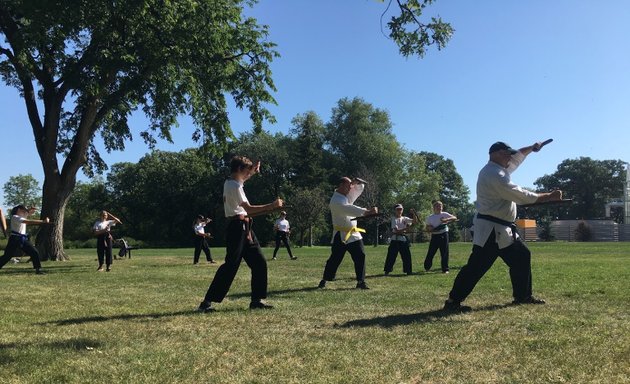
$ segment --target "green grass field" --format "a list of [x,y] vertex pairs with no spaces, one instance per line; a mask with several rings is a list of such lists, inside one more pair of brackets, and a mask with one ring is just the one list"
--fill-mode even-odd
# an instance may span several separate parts
[[[531,243],[535,295],[548,300],[544,306],[513,306],[507,267],[499,259],[465,302],[474,308],[471,313],[450,315],[440,311],[457,272],[467,259],[471,244],[451,243],[451,274],[419,272],[427,244],[412,247],[415,275],[402,275],[400,258],[391,277],[381,274],[387,247],[368,247],[368,291],[354,289],[353,267],[348,254],[335,281],[322,291],[316,288],[330,249],[323,247],[294,249],[299,259],[291,262],[283,249],[276,261],[269,260],[269,303],[276,307],[269,311],[249,311],[249,270],[244,262],[226,300],[210,314],[194,313],[219,264],[192,266],[192,249],[136,250],[130,260],[115,260],[112,273],[96,272],[95,250],[69,250],[72,261],[43,263],[48,275],[36,276],[28,264],[9,264],[0,271],[0,382],[5,383],[630,383],[630,243]],[[221,262],[224,249],[213,249],[214,258]],[[266,248],[264,252],[270,260],[272,249]]]

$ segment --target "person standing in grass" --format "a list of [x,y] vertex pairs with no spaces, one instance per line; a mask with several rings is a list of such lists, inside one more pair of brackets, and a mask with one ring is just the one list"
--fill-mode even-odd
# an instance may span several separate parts
[[347,250],[351,255],[354,265],[357,283],[356,288],[363,289],[369,289],[365,282],[365,253],[361,233],[366,231],[357,227],[357,221],[352,217],[378,213],[378,207],[367,209],[352,204],[362,193],[366,183],[359,178],[351,179],[343,176],[339,182],[338,186],[332,196],[329,205],[331,211],[333,230],[331,245],[331,254],[325,265],[323,277],[318,286],[320,288],[325,288],[327,281],[334,281],[337,270],[343,259]]
[[209,246],[207,240],[211,235],[205,232],[205,226],[212,221],[210,218],[206,218],[202,215],[198,215],[193,224],[193,229],[195,237],[194,243],[195,247],[194,253],[193,264],[198,264],[200,256],[202,249],[206,257],[207,263],[216,264],[212,258]]
[[405,216],[403,216],[403,208],[402,204],[396,204],[394,208],[395,212],[395,216],[391,220],[392,235],[388,249],[384,267],[384,274],[387,275],[392,272],[398,253],[400,253],[403,266],[403,272],[408,275],[412,275],[412,262],[410,250],[409,241],[406,235],[406,231],[408,227],[416,223],[416,220]]
[[558,190],[546,193],[537,193],[526,190],[512,182],[510,176],[521,164],[531,152],[538,152],[542,146],[539,142],[516,151],[503,142],[496,142],[489,148],[489,162],[483,167],[478,176],[476,208],[478,212],[473,221],[475,227],[472,252],[466,265],[461,269],[456,277],[448,298],[444,305],[444,310],[456,312],[469,312],[472,307],[461,305],[478,282],[493,264],[497,257],[501,257],[508,266],[513,290],[514,304],[544,304],[545,301],[532,296],[531,252],[518,235],[514,222],[517,210],[516,203],[527,204],[561,200],[562,192]]
[[251,205],[243,189],[244,183],[255,174],[259,172],[260,162],[255,165],[245,156],[234,156],[230,162],[231,177],[224,182],[223,196],[225,215],[227,219],[226,240],[226,253],[225,262],[218,269],[208,289],[204,299],[200,304],[197,310],[201,312],[210,312],[215,310],[211,307],[212,302],[219,303],[223,301],[233,281],[243,258],[251,270],[251,296],[250,309],[269,309],[273,307],[261,301],[267,297],[267,265],[258,241],[252,229],[252,220],[251,216],[275,209],[283,206],[283,200],[277,199],[271,203],[263,205]]
[[33,214],[36,209],[32,207],[28,208],[23,205],[18,205],[11,210],[11,215],[10,226],[11,232],[4,254],[0,259],[0,269],[13,257],[19,249],[29,256],[36,274],[44,274],[41,268],[41,263],[38,250],[30,242],[26,230],[26,225],[38,225],[49,224],[50,220],[47,217],[41,220],[28,219],[28,216]]
[[276,233],[275,240],[275,247],[272,260],[276,260],[277,251],[280,247],[281,242],[283,243],[287,250],[291,260],[295,260],[298,258],[293,256],[290,246],[289,239],[290,230],[290,226],[289,222],[286,218],[287,215],[285,211],[281,211],[279,219],[275,221],[274,229]]
[[449,242],[448,223],[457,220],[457,217],[447,212],[443,211],[443,202],[435,200],[437,201],[433,201],[433,214],[429,216],[426,221],[426,231],[431,233],[431,238],[428,250],[425,258],[424,265],[425,270],[428,271],[432,268],[433,259],[438,249],[439,249],[441,258],[441,267],[442,273],[449,274]]
[[103,264],[105,263],[107,272],[111,271],[113,239],[110,232],[112,227],[118,224],[122,224],[122,222],[116,217],[107,211],[103,210],[101,213],[100,217],[93,226],[93,232],[97,238],[97,256],[99,265],[97,269],[98,273],[103,271]]

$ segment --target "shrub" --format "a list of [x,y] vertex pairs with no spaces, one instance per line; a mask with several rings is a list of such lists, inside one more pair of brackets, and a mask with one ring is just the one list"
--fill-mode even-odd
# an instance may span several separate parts
[[584,242],[589,241],[592,239],[592,232],[590,226],[585,222],[580,222],[577,227],[575,231],[575,237],[576,241],[580,241]]

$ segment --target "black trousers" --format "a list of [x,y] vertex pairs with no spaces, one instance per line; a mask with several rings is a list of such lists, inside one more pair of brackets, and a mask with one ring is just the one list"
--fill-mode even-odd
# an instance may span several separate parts
[[291,258],[293,257],[288,238],[287,233],[282,231],[278,231],[276,232],[275,241],[275,247],[274,251],[273,256],[275,259],[278,250],[280,247],[281,242],[283,243],[287,250],[289,255]]
[[[221,302],[226,296],[243,259],[251,270],[251,301],[256,302],[267,297],[267,264],[255,234],[250,229],[250,223],[236,219],[229,221],[226,236],[226,243],[227,241],[225,262],[218,269],[206,293],[204,301],[208,303],[213,302]],[[248,233],[251,233],[251,242],[248,238]]]
[[441,268],[443,272],[449,271],[449,236],[447,232],[440,234],[432,234],[429,246],[426,257],[424,263],[425,270],[431,269],[434,256],[439,248],[441,259]]
[[208,262],[213,261],[210,250],[209,246],[205,237],[195,235],[194,246],[195,244],[194,257],[194,261],[193,259],[194,264],[198,264],[202,249],[204,253]]
[[331,281],[335,279],[337,270],[343,259],[347,250],[349,252],[353,261],[357,281],[365,281],[365,254],[363,242],[362,240],[355,241],[348,244],[342,243],[340,236],[340,232],[337,232],[334,238],[331,248],[331,254],[326,263],[323,276],[323,279],[327,281]]
[[497,257],[501,257],[508,266],[513,290],[513,297],[517,300],[527,298],[532,295],[531,254],[525,243],[518,239],[511,245],[503,249],[499,249],[495,241],[494,230],[483,247],[477,245],[473,245],[473,249],[467,264],[461,269],[455,279],[454,284],[449,296],[454,302],[461,302],[470,294],[477,283],[489,269],[493,264]]
[[384,272],[388,273],[392,271],[397,257],[398,253],[400,253],[403,265],[403,272],[410,274],[412,273],[412,263],[409,243],[407,241],[391,240],[389,245],[384,267]]
[[99,266],[102,266],[105,262],[108,266],[112,264],[112,239],[111,234],[107,233],[102,235],[97,236],[97,255]]
[[37,249],[25,238],[15,235],[10,235],[4,254],[0,259],[0,269],[13,257],[15,257],[17,249],[20,249],[26,254],[30,257],[33,264],[33,268],[37,269],[41,269],[41,263],[39,253]]

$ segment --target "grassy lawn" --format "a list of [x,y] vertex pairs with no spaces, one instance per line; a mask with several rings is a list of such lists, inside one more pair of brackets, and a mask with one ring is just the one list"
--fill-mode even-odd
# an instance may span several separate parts
[[[249,270],[244,262],[226,299],[213,314],[194,313],[219,264],[192,265],[192,249],[134,250],[132,259],[116,260],[110,273],[96,271],[95,250],[69,250],[72,261],[43,263],[48,275],[36,276],[28,264],[9,264],[0,271],[0,382],[5,383],[630,383],[630,243],[531,243],[535,295],[548,300],[544,306],[513,306],[507,267],[499,259],[465,302],[473,307],[472,313],[449,315],[440,310],[459,269],[467,260],[471,244],[455,243],[451,245],[451,274],[420,271],[427,244],[417,244],[412,247],[415,275],[404,276],[399,258],[392,276],[382,276],[386,247],[368,247],[368,291],[354,289],[353,269],[349,255],[344,259],[335,282],[330,282],[325,290],[316,290],[329,249],[325,247],[294,249],[299,259],[291,262],[283,249],[277,261],[270,261],[272,249],[266,248],[269,270],[269,303],[276,307],[269,311],[249,311]],[[213,257],[221,262],[224,249],[213,249]],[[439,268],[439,254],[433,264]]]

